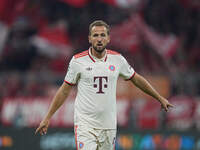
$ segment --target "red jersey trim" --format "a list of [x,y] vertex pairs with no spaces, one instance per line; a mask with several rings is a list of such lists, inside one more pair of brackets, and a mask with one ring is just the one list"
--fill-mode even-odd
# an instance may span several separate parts
[[[93,62],[96,62],[90,54],[88,49],[88,54],[90,58]],[[105,63],[107,59],[107,49],[106,52],[106,56],[104,60]]]
[[75,129],[75,141],[76,149],[78,150],[78,146],[77,135],[77,130],[78,126],[76,124]]
[[65,80],[64,81],[64,82],[72,86],[76,85]]
[[107,58],[107,53],[104,61],[106,62]]
[[88,54],[88,50],[87,50],[85,51],[84,51],[73,56],[76,58],[76,59],[81,57],[89,55]]
[[89,53],[89,49],[88,51],[88,54],[90,58],[94,63],[95,61]]
[[117,52],[112,50],[107,50],[107,54],[118,55],[119,55],[121,54]]
[[126,79],[126,81],[130,80],[134,77],[136,72],[134,72],[132,76],[130,78]]

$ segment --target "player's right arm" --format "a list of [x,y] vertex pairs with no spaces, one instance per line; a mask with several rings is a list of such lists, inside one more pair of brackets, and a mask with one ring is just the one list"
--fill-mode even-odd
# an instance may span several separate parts
[[36,129],[35,134],[39,132],[42,135],[47,133],[47,130],[49,125],[50,119],[56,111],[57,111],[67,98],[71,90],[72,86],[64,82],[63,83],[56,93],[56,94],[53,99],[47,113],[44,118],[41,122],[38,128]]

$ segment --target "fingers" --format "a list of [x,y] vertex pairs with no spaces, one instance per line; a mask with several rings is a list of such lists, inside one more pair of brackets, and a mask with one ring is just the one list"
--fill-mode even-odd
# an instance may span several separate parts
[[175,106],[169,103],[168,106],[168,107],[172,107],[173,108]]
[[42,135],[46,134],[48,129],[49,124],[49,120],[43,120],[40,124],[38,128],[36,129],[35,134],[39,133],[38,132]]
[[37,134],[38,132],[42,135],[43,135],[47,133],[47,127],[43,126],[40,126],[36,129],[35,134]]
[[168,107],[167,106],[163,106],[163,108],[167,113],[168,111]]
[[165,105],[162,105],[162,108],[167,112],[168,112],[170,107],[173,108],[175,106],[169,103]]
[[[42,129],[42,135],[47,133],[47,127],[46,127]],[[40,132],[40,134],[41,134],[41,133]]]
[[41,129],[41,127],[38,127],[35,132],[36,135]]

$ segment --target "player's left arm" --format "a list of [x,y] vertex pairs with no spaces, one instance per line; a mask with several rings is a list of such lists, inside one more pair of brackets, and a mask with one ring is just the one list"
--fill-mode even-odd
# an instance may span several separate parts
[[145,78],[140,75],[136,73],[135,73],[134,77],[131,78],[132,83],[137,87],[147,94],[151,96],[160,102],[162,107],[167,112],[170,107],[173,107],[173,105],[168,102],[168,100],[161,96],[151,85]]

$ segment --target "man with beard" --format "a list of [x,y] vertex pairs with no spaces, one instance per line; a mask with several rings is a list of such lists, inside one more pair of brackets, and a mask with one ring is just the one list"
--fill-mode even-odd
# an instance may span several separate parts
[[73,85],[77,84],[78,91],[75,102],[74,123],[76,145],[78,150],[113,150],[115,145],[117,121],[116,118],[116,88],[118,76],[122,76],[126,80],[130,80],[135,85],[143,91],[153,97],[160,102],[162,107],[167,111],[172,105],[166,99],[159,95],[151,85],[140,75],[135,72],[133,68],[129,65],[124,57],[117,52],[106,49],[107,44],[110,42],[109,27],[104,21],[98,20],[92,23],[89,28],[89,36],[88,36],[91,47],[87,50],[74,56],[71,60],[63,83],[57,92],[46,115],[35,132],[40,132],[41,135],[46,134],[51,117],[56,111],[65,101]]

